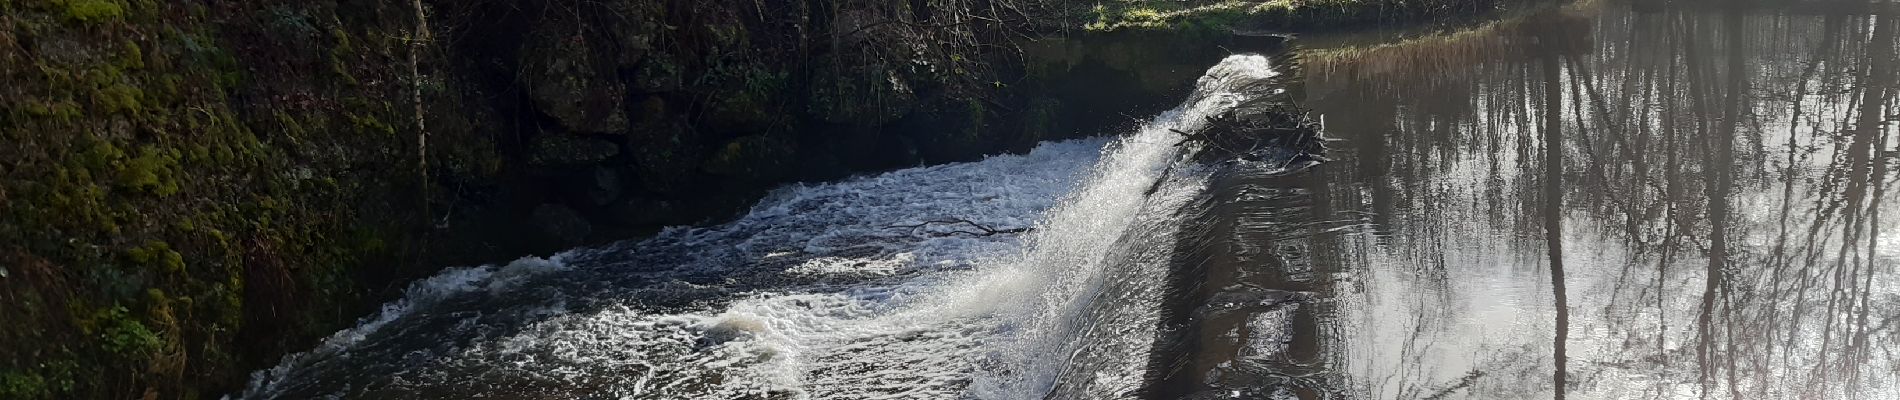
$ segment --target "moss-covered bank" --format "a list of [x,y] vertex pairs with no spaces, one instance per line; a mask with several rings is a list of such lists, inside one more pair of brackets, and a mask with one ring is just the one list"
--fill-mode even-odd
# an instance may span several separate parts
[[[911,0],[907,1],[771,0],[753,2],[521,0],[445,1],[301,0],[0,0],[0,198],[0,330],[0,399],[214,397],[238,387],[246,373],[345,325],[413,279],[446,265],[480,262],[643,234],[661,226],[712,221],[738,211],[776,184],[1022,150],[1041,140],[1093,133],[1153,110],[1187,87],[1206,61],[1259,40],[1207,29],[1103,33],[1082,29],[1110,15],[1103,9],[1060,1]],[[1188,24],[1197,27],[1243,26],[1237,16]]]

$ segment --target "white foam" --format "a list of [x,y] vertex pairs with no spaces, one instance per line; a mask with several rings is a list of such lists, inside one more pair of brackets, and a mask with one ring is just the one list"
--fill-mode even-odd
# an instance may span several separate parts
[[[1236,55],[1222,61],[1199,80],[1197,91],[1187,102],[1145,124],[1134,133],[1113,144],[1088,180],[1047,216],[1024,255],[976,284],[980,300],[999,303],[1003,317],[1014,330],[997,351],[997,362],[1016,367],[1007,373],[980,373],[973,389],[977,398],[1043,398],[1087,346],[1104,346],[1135,352],[1118,356],[1124,363],[1119,366],[1093,366],[1101,387],[1079,389],[1098,397],[1135,389],[1152,335],[1153,315],[1121,315],[1130,321],[1102,321],[1117,315],[1088,314],[1087,309],[1117,278],[1142,280],[1127,285],[1129,289],[1159,288],[1164,269],[1161,261],[1126,266],[1146,271],[1111,271],[1110,256],[1123,247],[1123,235],[1141,224],[1170,224],[1174,211],[1197,191],[1200,182],[1150,198],[1149,191],[1183,155],[1182,133],[1201,130],[1208,118],[1233,108],[1250,94],[1240,92],[1246,86],[1278,75],[1262,55]],[[1116,298],[1127,307],[1123,314],[1151,308],[1157,298]],[[1079,338],[1112,323],[1110,335],[1124,338],[1105,343]],[[1169,236],[1172,230],[1157,232]]]
[[[557,282],[535,282],[515,290],[544,290],[587,303],[510,329],[479,329],[480,315],[465,320],[480,337],[463,346],[429,351],[428,362],[403,364],[388,376],[328,386],[319,378],[313,392],[393,391],[467,397],[531,384],[544,391],[646,399],[779,397],[872,399],[901,398],[1036,398],[1077,364],[1102,369],[1088,393],[1124,393],[1137,382],[1154,325],[1153,302],[1172,242],[1173,213],[1204,185],[1196,173],[1167,167],[1185,159],[1179,131],[1198,130],[1205,117],[1239,104],[1241,85],[1275,75],[1261,56],[1234,56],[1212,69],[1190,101],[1110,145],[1099,139],[1045,144],[1028,154],[993,157],[977,162],[908,169],[823,185],[795,185],[775,192],[735,222],[711,228],[670,228],[651,239],[565,253],[552,263],[574,267]],[[322,347],[260,374],[247,397],[270,398],[295,395],[275,388],[284,378],[341,374],[304,358],[347,352],[367,334],[427,313],[429,300],[470,293],[511,272],[483,267],[448,271],[422,284],[404,299]],[[971,235],[949,226],[896,227],[948,218],[962,219],[996,230],[1034,228],[1026,234]],[[1083,349],[1129,352],[1109,358],[1077,357]],[[1100,296],[1128,296],[1110,308],[1095,301]],[[1117,245],[1128,241],[1168,244],[1130,248]],[[530,297],[512,307],[546,307]]]
[[354,327],[337,332],[326,338],[313,350],[286,356],[276,367],[254,373],[246,393],[268,392],[299,368],[306,368],[311,364],[320,363],[339,353],[343,352],[377,332],[386,325],[419,309],[425,309],[431,304],[456,295],[482,290],[497,292],[518,284],[532,276],[547,272],[565,269],[565,265],[560,262],[561,254],[549,258],[523,257],[497,269],[494,265],[448,269],[436,275],[413,283],[405,290],[402,299],[383,305],[377,313],[361,320]]

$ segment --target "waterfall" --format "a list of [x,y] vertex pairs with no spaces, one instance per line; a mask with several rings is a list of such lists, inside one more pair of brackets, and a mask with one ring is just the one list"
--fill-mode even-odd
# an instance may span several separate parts
[[[678,399],[683,398],[981,398],[988,399],[1128,397],[1140,385],[1155,332],[1181,208],[1201,194],[1207,173],[1190,160],[1196,146],[1183,135],[1249,98],[1248,85],[1277,75],[1265,56],[1236,54],[1209,70],[1183,104],[1116,138],[1047,143],[1029,154],[999,156],[976,162],[917,168],[819,185],[797,185],[779,190],[737,220],[717,227],[668,229],[655,237],[518,262],[510,266],[457,269],[418,284],[409,295],[309,352],[286,357],[277,367],[257,372],[241,398],[419,398],[476,397],[504,393],[566,398]],[[981,234],[972,225],[1022,234]]]

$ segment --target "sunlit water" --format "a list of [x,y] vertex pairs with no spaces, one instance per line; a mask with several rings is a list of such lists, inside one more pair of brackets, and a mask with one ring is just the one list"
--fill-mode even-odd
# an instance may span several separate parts
[[837,183],[784,188],[735,222],[716,227],[671,230],[651,239],[492,266],[452,270],[412,286],[406,297],[307,353],[290,356],[279,367],[259,372],[242,398],[618,398],[639,399],[840,398],[1107,398],[1131,395],[1141,384],[1159,310],[1155,307],[1172,248],[1175,212],[1205,186],[1180,133],[1197,131],[1208,116],[1231,108],[1246,97],[1241,87],[1278,74],[1263,56],[1233,56],[1209,70],[1187,102],[1114,141],[1090,140],[1045,144],[1027,155],[993,157],[984,161],[904,170]]
[[[1555,397],[1559,364],[1564,397],[1587,399],[1899,399],[1900,283],[1894,280],[1900,233],[1889,191],[1900,181],[1898,17],[1776,8],[1662,8],[1593,4],[1513,19],[1460,35],[1371,44],[1362,39],[1307,38],[1297,93],[1326,123],[1333,161],[1302,169],[1282,163],[1199,162],[1180,135],[1252,95],[1241,87],[1280,74],[1261,56],[1233,56],[1213,66],[1182,105],[1112,139],[1046,143],[1031,153],[781,189],[735,222],[496,266],[456,269],[415,284],[403,298],[312,349],[259,374],[238,398],[777,399],[1035,399],[1186,398],[1507,399]],[[1553,285],[1553,264],[1561,264],[1565,279]]]
[[1299,178],[1252,183],[1304,192],[1303,220],[1336,222],[1288,237],[1313,249],[1315,281],[1328,298],[1319,317],[1325,392],[1348,398],[1551,398],[1554,394],[1556,303],[1551,277],[1552,260],[1561,260],[1567,297],[1564,395],[1585,398],[1900,399],[1896,354],[1900,288],[1894,280],[1899,203],[1889,193],[1896,183],[1896,28],[1900,19],[1777,6],[1732,10],[1713,6],[1631,11],[1620,5],[1568,9],[1486,27],[1475,34],[1348,50],[1316,45],[1305,58],[1307,104],[1327,115],[1336,159]]

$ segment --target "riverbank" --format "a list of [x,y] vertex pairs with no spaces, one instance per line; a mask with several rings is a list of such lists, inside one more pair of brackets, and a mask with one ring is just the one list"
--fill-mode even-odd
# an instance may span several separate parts
[[[447,2],[265,1],[240,4],[133,0],[0,0],[0,124],[7,144],[0,150],[0,320],[15,321],[0,330],[0,398],[206,398],[238,388],[246,373],[314,343],[442,266],[486,262],[648,234],[661,227],[727,219],[778,185],[1025,150],[1039,141],[1093,134],[1156,110],[1186,91],[1202,68],[1230,48],[1273,45],[1221,27],[1291,31],[1344,24],[1297,11],[1278,21],[1226,14],[1175,18],[1196,29],[1116,29],[1100,23],[1142,15],[1137,9],[1073,8],[1062,2],[990,2],[991,7],[923,0],[856,4],[825,0],[719,4],[679,1],[501,1]],[[1358,7],[1353,16],[1378,15],[1364,2],[1300,2]],[[1173,6],[1176,2],[1116,2],[1115,6]],[[1402,15],[1413,19],[1455,15],[1457,11]]]

